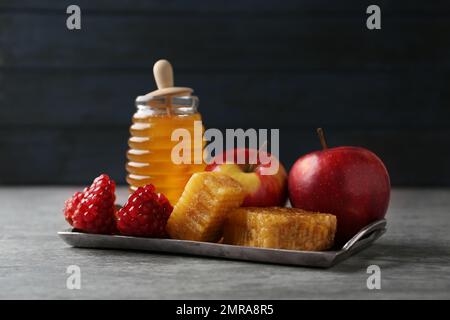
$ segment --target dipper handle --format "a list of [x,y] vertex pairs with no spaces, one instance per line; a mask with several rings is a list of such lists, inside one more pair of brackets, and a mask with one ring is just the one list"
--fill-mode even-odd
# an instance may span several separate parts
[[154,64],[153,70],[154,76],[158,89],[162,89],[172,87],[174,86],[173,70],[172,66],[169,61],[165,60],[166,59],[161,59]]

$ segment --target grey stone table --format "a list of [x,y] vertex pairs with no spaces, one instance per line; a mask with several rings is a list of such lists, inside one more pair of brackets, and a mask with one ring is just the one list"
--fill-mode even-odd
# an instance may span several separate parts
[[[371,247],[330,269],[317,269],[271,265],[203,258],[135,252],[94,250],[71,248],[56,236],[56,232],[67,227],[61,212],[62,203],[78,188],[62,187],[0,187],[0,298],[15,299],[73,299],[88,298],[117,299],[121,298],[166,299],[324,299],[358,298],[380,299],[401,298],[450,298],[450,189],[394,189],[388,216],[388,232]],[[67,270],[68,265],[78,265],[81,270],[81,290],[70,290],[66,288]],[[371,290],[367,288],[367,267],[374,264],[381,268],[381,290]],[[126,192],[123,187],[119,191],[119,202],[125,200]]]

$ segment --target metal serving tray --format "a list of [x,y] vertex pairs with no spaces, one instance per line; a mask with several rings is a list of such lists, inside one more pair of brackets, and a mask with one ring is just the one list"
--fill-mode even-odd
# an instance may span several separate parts
[[215,243],[168,239],[161,239],[123,236],[117,235],[101,235],[78,232],[71,229],[64,231],[58,232],[59,236],[68,244],[74,247],[85,248],[109,249],[133,250],[191,255],[268,263],[301,266],[328,268],[346,259],[357,252],[369,246],[386,231],[386,220],[382,219],[370,224],[361,230],[339,250],[321,251],[301,251],[238,246]]

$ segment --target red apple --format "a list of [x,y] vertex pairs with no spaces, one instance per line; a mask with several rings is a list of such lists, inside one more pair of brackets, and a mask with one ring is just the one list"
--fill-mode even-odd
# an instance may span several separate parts
[[[207,166],[205,170],[220,172],[224,173],[241,183],[243,187],[247,190],[248,194],[244,200],[243,206],[282,206],[286,203],[287,197],[287,175],[285,169],[276,157],[266,152],[253,149],[238,149],[228,150],[222,154],[215,157],[212,163]],[[273,173],[267,175],[267,169],[272,166],[278,169]],[[238,159],[245,159],[245,163],[238,164]],[[249,163],[251,159],[256,159],[258,163]],[[232,159],[227,164],[226,159]],[[261,159],[271,160],[265,161],[261,162]]]
[[327,148],[321,129],[318,130],[324,150],[310,153],[298,159],[290,170],[288,181],[288,187],[290,200],[293,207],[333,214],[337,216],[337,225],[336,244],[342,245],[358,232],[361,228],[374,221],[384,217],[388,207],[390,196],[390,179],[384,163],[372,152],[364,148],[345,146],[333,148]]

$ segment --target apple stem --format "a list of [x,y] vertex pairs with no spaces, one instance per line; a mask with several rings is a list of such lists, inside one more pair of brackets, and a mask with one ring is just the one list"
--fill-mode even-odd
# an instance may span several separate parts
[[319,137],[321,145],[324,150],[328,149],[328,147],[325,137],[324,132],[322,128],[317,128],[317,133]]

